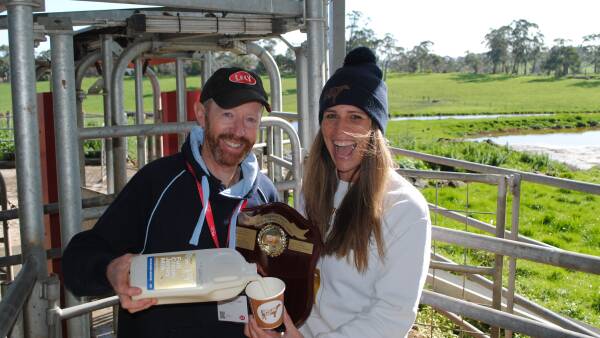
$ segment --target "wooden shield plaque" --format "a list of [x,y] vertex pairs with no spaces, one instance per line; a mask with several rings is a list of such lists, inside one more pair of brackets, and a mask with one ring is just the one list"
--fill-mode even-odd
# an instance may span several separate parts
[[314,299],[314,276],[316,263],[322,248],[320,233],[317,228],[291,207],[284,203],[276,202],[242,210],[238,218],[236,234],[236,248],[249,262],[257,264],[260,273],[265,276],[277,277],[285,282],[286,286],[284,297],[285,307],[296,325],[301,325],[307,318],[310,313]]

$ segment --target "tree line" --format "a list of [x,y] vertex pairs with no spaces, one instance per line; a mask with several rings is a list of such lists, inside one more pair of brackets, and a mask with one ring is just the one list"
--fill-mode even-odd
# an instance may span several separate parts
[[580,73],[587,70],[588,65],[596,73],[600,72],[600,34],[591,34],[583,37],[583,44],[575,47],[570,40],[556,39],[551,47],[545,44],[544,37],[537,24],[523,19],[513,21],[509,24],[498,28],[492,28],[484,37],[483,41],[488,49],[486,53],[475,53],[466,51],[464,56],[457,57],[441,56],[431,52],[434,42],[426,40],[409,49],[397,46],[397,41],[392,34],[386,33],[383,38],[379,38],[372,29],[368,28],[370,19],[357,10],[347,14],[349,38],[346,43],[348,49],[363,45],[377,51],[378,57],[384,71],[391,70],[398,72],[457,72],[523,74],[553,74],[558,77]]

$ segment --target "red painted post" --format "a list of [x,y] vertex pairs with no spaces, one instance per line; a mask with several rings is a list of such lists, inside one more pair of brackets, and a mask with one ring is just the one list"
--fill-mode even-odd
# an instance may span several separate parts
[[[177,122],[176,92],[173,91],[161,93],[161,99],[163,112],[162,113],[162,122]],[[179,152],[178,139],[176,134],[165,134],[163,137],[163,156],[168,156]],[[195,121],[196,119],[194,109],[195,103],[199,101],[200,94],[200,90],[187,91],[186,99],[187,113],[187,121]]]
[[[39,131],[42,184],[43,202],[45,204],[58,202],[58,191],[54,126],[53,107],[52,92],[37,93],[37,103],[39,122]],[[45,248],[61,248],[61,237],[59,215],[57,214],[44,215],[45,237]],[[60,260],[56,259],[48,263],[48,271],[60,274]]]

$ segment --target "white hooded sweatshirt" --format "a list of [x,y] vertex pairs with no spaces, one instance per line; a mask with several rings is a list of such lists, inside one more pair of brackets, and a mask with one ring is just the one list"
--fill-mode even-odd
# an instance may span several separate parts
[[[378,256],[376,242],[371,238],[368,268],[363,274],[357,271],[350,253],[349,258],[337,258],[333,256],[322,256],[317,264],[320,274],[320,285],[311,314],[300,330],[306,338],[311,337],[327,338],[378,337],[405,337],[411,328],[415,319],[421,294],[426,277],[430,258],[431,226],[427,202],[418,190],[396,172],[389,170],[384,201],[382,232],[385,248],[385,256],[383,260]],[[340,181],[334,199],[334,208],[338,208],[349,188],[349,182]]]

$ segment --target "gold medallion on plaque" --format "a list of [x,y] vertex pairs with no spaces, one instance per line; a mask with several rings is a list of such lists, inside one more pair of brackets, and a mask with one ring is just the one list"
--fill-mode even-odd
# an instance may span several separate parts
[[271,257],[277,257],[286,249],[287,245],[287,237],[285,233],[282,228],[278,225],[272,223],[263,227],[259,232],[257,237],[257,241],[260,248],[266,254]]

